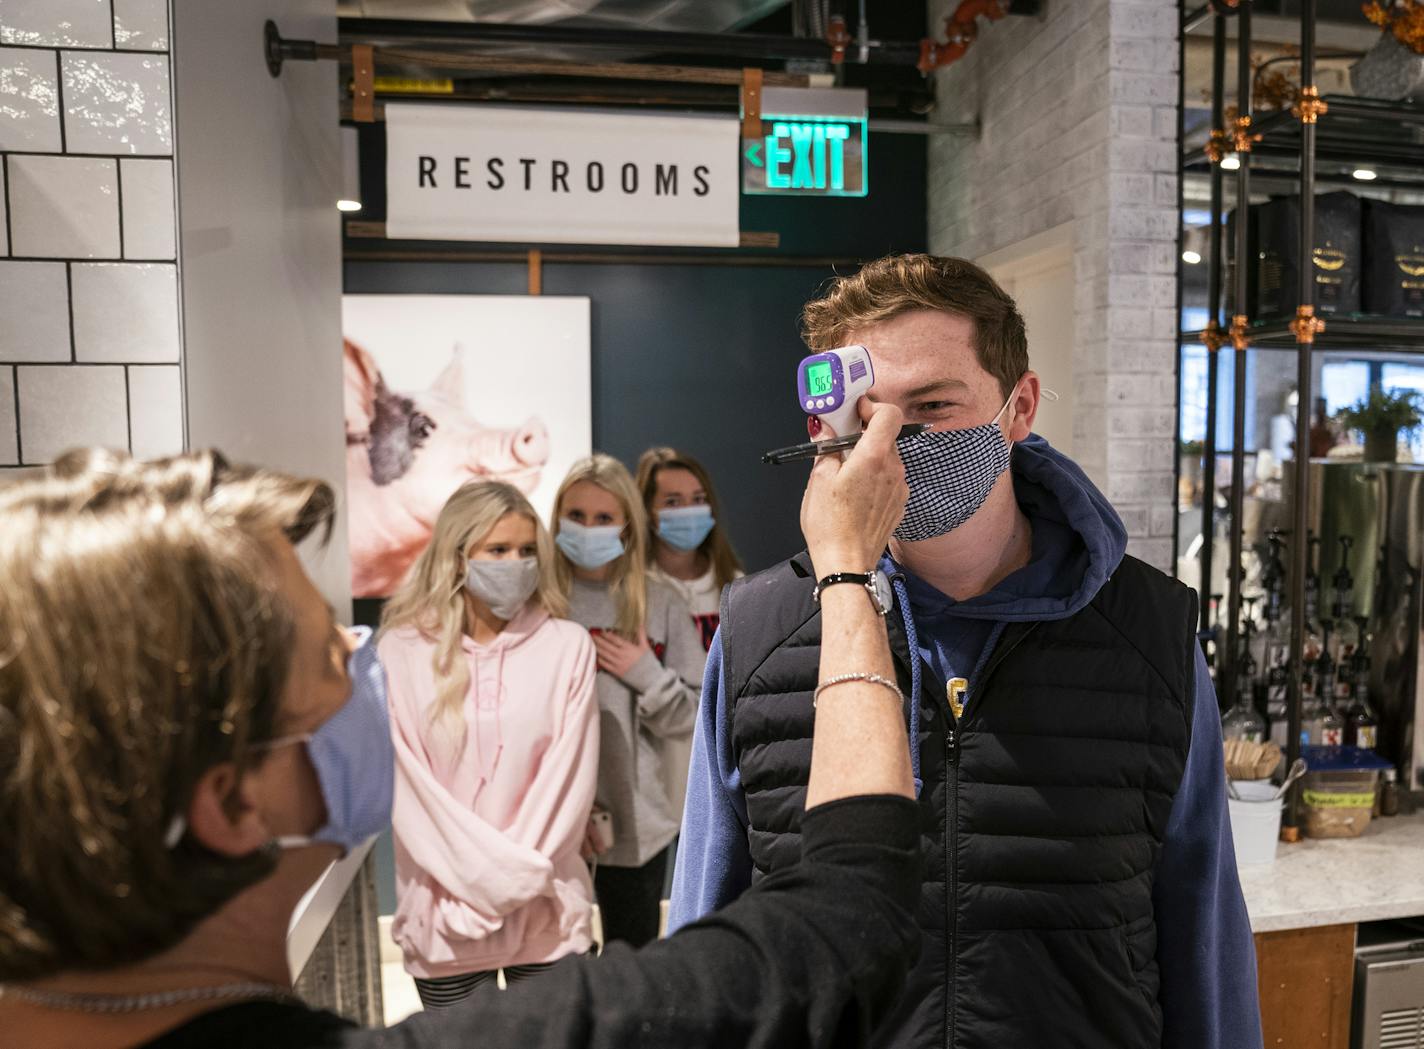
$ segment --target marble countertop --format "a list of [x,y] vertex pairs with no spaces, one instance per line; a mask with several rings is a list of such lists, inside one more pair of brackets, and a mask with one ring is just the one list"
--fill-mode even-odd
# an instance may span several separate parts
[[1317,840],[1306,838],[1294,845],[1280,844],[1275,863],[1240,867],[1240,879],[1254,933],[1424,915],[1424,813],[1411,816],[1374,820],[1359,838]]

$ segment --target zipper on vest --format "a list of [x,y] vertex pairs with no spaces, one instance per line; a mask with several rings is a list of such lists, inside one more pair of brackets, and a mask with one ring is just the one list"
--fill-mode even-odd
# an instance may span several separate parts
[[956,1018],[955,974],[957,957],[957,799],[960,727],[959,714],[962,709],[962,695],[958,707],[950,700],[954,715],[947,723],[946,747],[947,751],[946,786],[948,794],[946,808],[945,858],[948,886],[947,909],[947,924],[948,958],[946,986],[946,1049],[954,1049]]

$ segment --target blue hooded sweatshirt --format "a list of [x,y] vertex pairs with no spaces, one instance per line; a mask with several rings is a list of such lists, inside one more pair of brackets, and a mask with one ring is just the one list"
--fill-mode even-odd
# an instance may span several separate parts
[[[1237,874],[1225,799],[1225,780],[1218,705],[1202,654],[1197,650],[1192,737],[1185,771],[1169,817],[1154,885],[1164,1049],[1258,1049],[1262,1046],[1253,940]],[[1012,471],[1016,497],[1033,528],[1030,562],[979,597],[956,602],[887,557],[881,568],[906,577],[896,595],[922,659],[944,682],[958,676],[974,681],[1008,622],[1061,620],[1078,612],[1094,598],[1126,553],[1126,531],[1115,511],[1076,464],[1035,435],[1013,447]],[[750,885],[752,866],[747,844],[747,814],[728,731],[727,698],[722,689],[720,635],[709,651],[674,880],[669,927],[672,931],[735,899]]]

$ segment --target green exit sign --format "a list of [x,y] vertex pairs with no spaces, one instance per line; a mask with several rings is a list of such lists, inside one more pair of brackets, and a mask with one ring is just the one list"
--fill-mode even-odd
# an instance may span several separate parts
[[[761,137],[742,140],[742,189],[749,194],[838,197],[866,195],[867,127],[863,91],[839,89],[767,89],[765,102],[783,104],[781,113],[767,108],[761,115]],[[787,112],[795,104],[796,113]]]

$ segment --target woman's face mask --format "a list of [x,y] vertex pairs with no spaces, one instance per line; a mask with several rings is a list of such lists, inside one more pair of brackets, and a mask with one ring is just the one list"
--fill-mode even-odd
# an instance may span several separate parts
[[893,536],[901,542],[918,542],[945,535],[963,525],[981,508],[999,478],[1010,466],[1011,446],[998,422],[1013,401],[1014,393],[988,423],[960,430],[932,431],[899,440],[896,444],[905,468],[910,492],[905,513]]
[[616,525],[594,526],[581,525],[568,518],[562,518],[559,524],[559,532],[555,540],[558,547],[576,565],[586,570],[596,570],[621,557],[625,550],[622,540],[623,526]]
[[539,580],[539,566],[536,557],[491,560],[469,559],[465,587],[498,618],[508,622],[522,609],[537,589]]
[[658,525],[657,534],[662,541],[678,551],[689,551],[698,549],[716,525],[710,506],[699,504],[684,507],[666,508],[656,510]]
[[[275,838],[277,848],[297,848],[319,843],[336,844],[346,853],[390,825],[394,795],[394,751],[390,728],[385,673],[368,627],[354,627],[361,644],[348,656],[348,672],[353,688],[346,703],[311,733],[282,737],[255,745],[263,750],[304,743],[319,784],[327,812],[326,823],[311,835],[289,835]],[[164,842],[171,848],[176,846],[186,829],[186,818],[181,814],[174,819]]]

